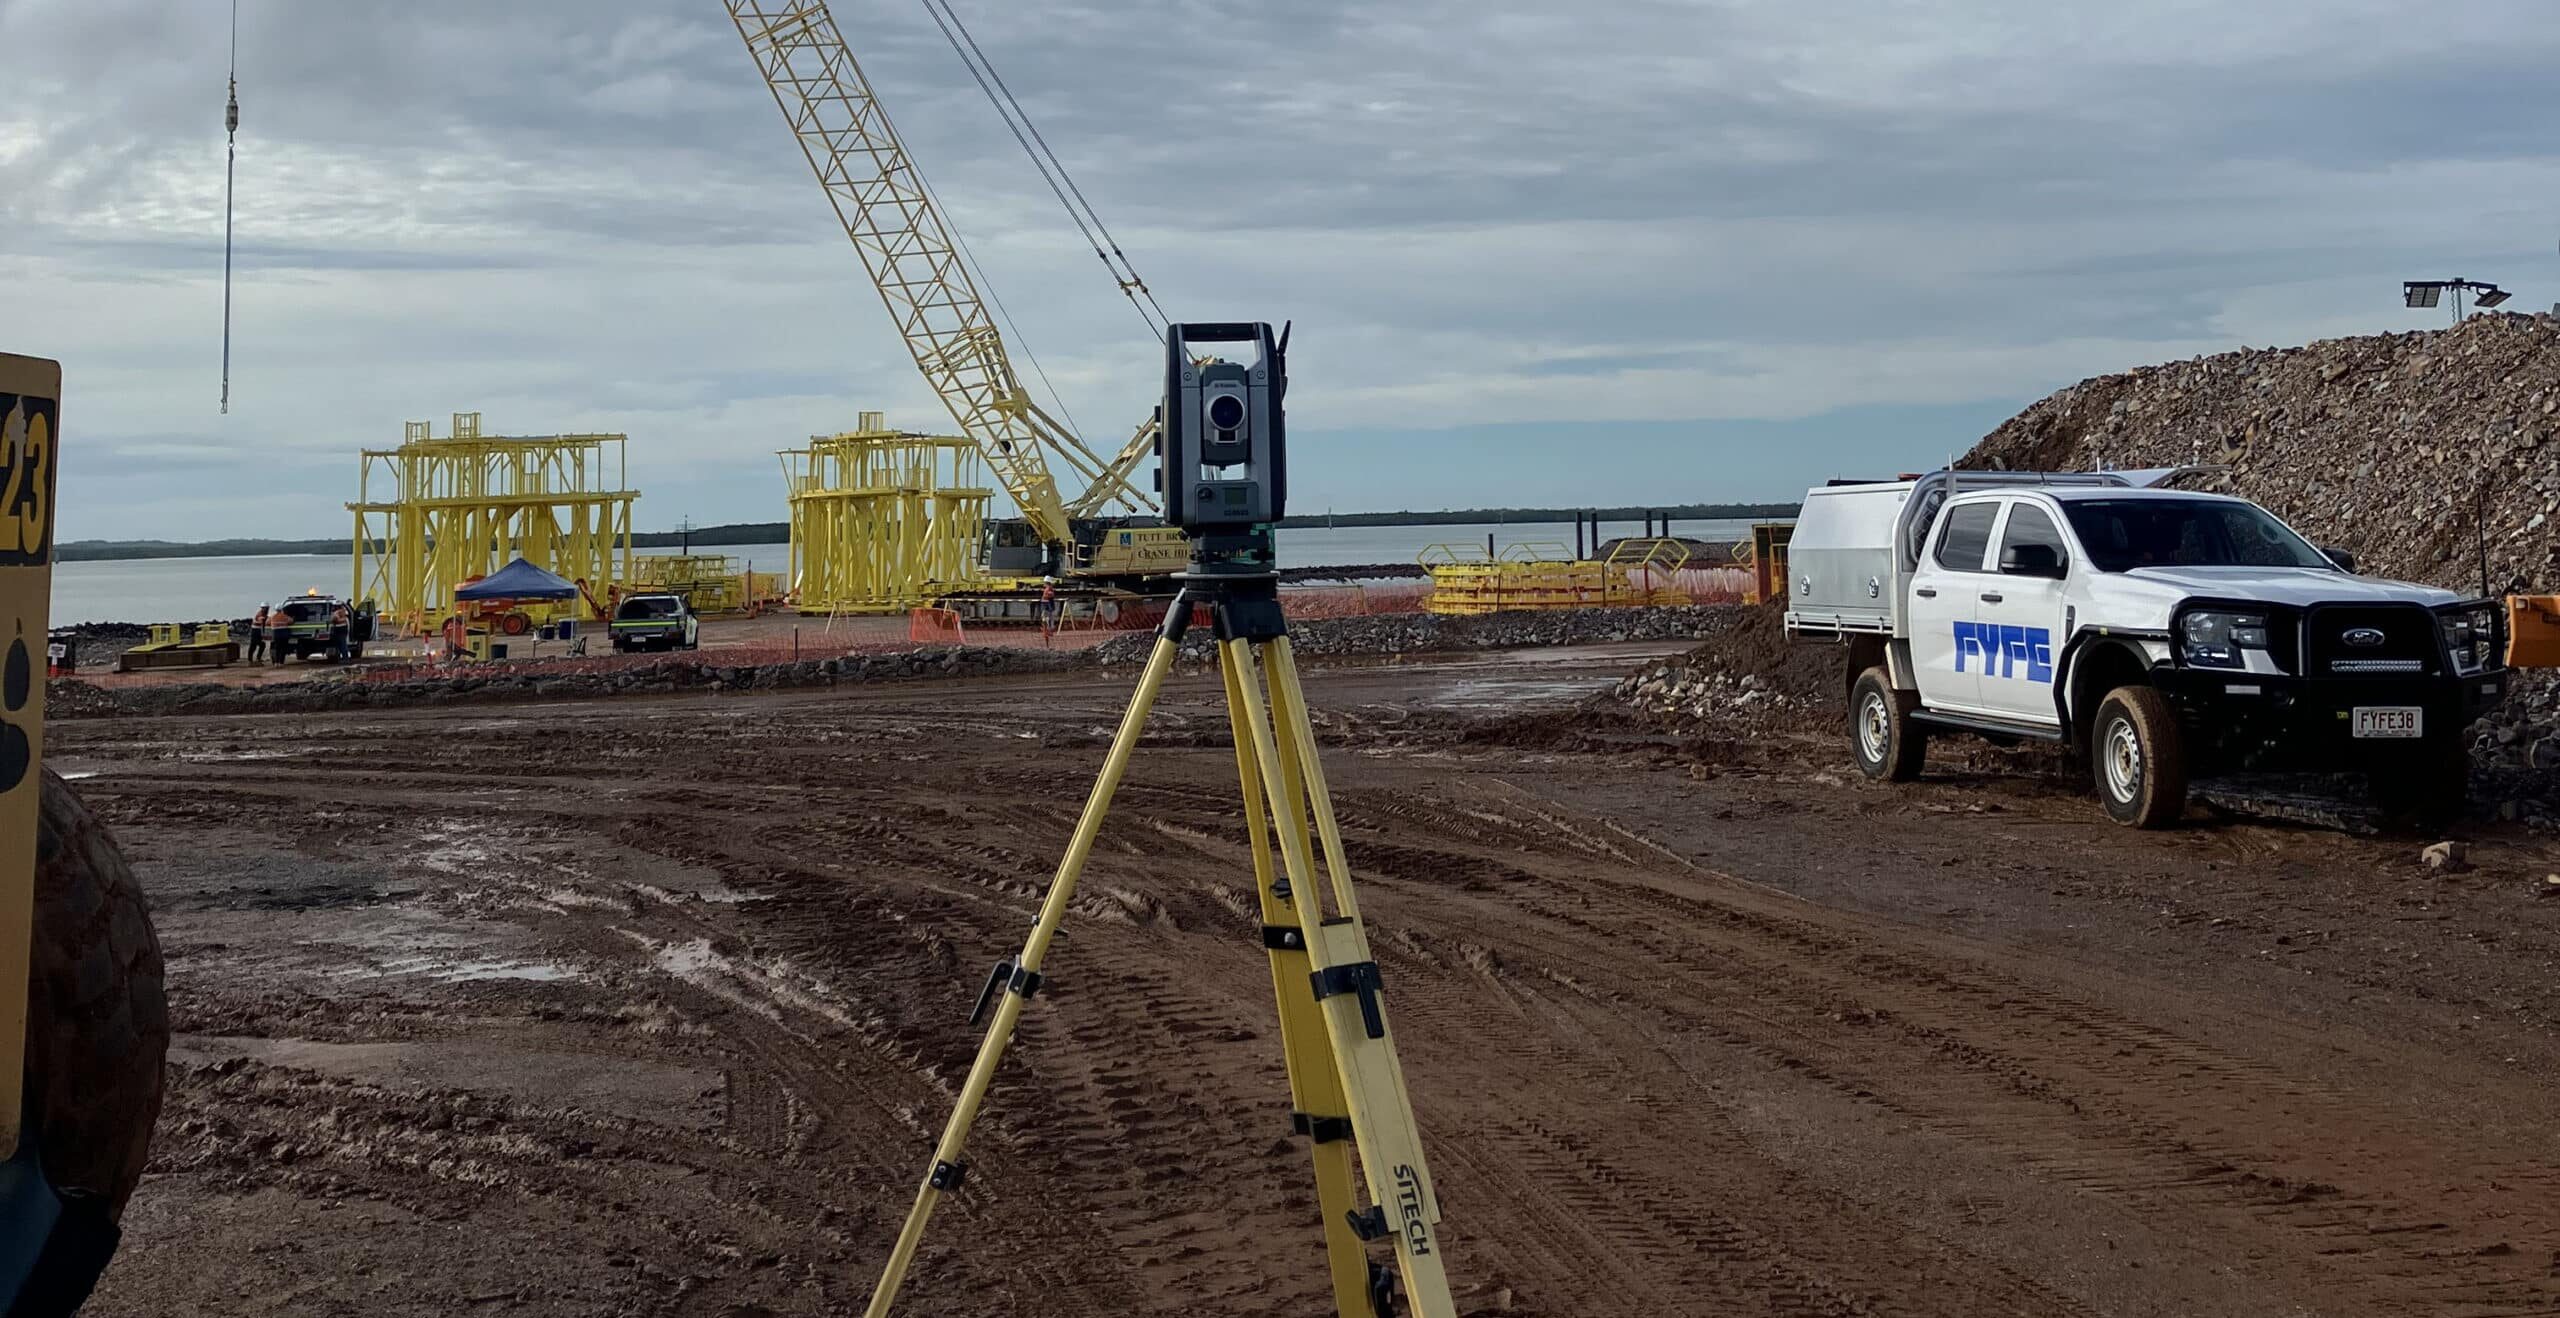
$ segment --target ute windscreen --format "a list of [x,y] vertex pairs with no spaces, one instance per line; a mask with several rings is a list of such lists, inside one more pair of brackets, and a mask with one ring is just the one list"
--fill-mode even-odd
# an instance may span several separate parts
[[2065,511],[2093,566],[2111,573],[2146,567],[2211,566],[2322,568],[2333,566],[2321,552],[2262,509],[2248,503],[2202,499],[2064,499]]
[[625,602],[618,612],[617,619],[625,621],[636,621],[679,618],[683,607],[678,601],[671,598],[637,598]]

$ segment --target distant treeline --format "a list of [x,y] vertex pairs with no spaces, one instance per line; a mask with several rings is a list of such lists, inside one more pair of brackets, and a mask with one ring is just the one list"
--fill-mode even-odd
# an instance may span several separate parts
[[[1569,523],[1578,515],[1595,515],[1608,522],[1640,521],[1649,516],[1677,520],[1742,520],[1796,516],[1796,503],[1694,504],[1584,508],[1502,508],[1297,515],[1283,520],[1282,528],[1433,526],[1458,524]],[[344,537],[314,540],[228,539],[199,542],[86,540],[57,544],[58,561],[75,561],[273,555],[331,555],[350,552],[351,540]],[[668,531],[635,533],[633,543],[636,548],[671,549],[690,543],[700,546],[786,543],[787,522],[706,525],[687,532]]]
[[[311,554],[332,555],[349,553],[353,543],[347,537],[314,540],[228,539],[199,542],[84,540],[57,544],[57,561],[69,561]],[[690,542],[697,545],[785,543],[787,539],[787,523],[773,522],[696,527],[689,532]],[[677,548],[687,543],[687,532],[635,532],[632,542],[637,549]],[[374,553],[384,552],[378,540],[371,548]]]

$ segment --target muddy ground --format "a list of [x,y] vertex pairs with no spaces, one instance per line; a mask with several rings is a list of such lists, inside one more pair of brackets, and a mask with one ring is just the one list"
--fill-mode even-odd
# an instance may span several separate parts
[[[1332,779],[1440,1191],[1463,1312],[1526,1315],[2486,1315],[2560,1312],[2560,899],[2550,842],[2518,831],[2475,839],[2475,871],[2442,878],[2417,864],[2418,843],[2236,822],[2133,835],[2050,775],[1948,766],[1913,787],[1863,783],[1827,726],[1756,744],[1661,742],[1551,716],[1669,646],[1613,646],[1311,671]],[[48,749],[119,833],[156,901],[179,1035],[160,1143],[96,1313],[819,1315],[858,1311],[977,1039],[964,1019],[988,965],[1018,944],[1125,695],[1125,674],[383,713],[62,722]],[[1170,688],[980,1130],[971,1182],[938,1216],[901,1311],[937,1315],[1264,1315],[1326,1312],[1314,1207],[1288,1111],[1214,679],[1191,675]]]

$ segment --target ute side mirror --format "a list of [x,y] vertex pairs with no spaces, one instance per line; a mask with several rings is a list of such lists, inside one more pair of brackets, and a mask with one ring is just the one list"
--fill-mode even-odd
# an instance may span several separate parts
[[2002,574],[2055,579],[2063,578],[2066,573],[2065,564],[2059,549],[2049,544],[2027,543],[2003,547],[1999,560],[1999,569]]
[[2335,567],[2344,572],[2354,574],[2357,570],[2357,560],[2352,552],[2342,548],[2326,546],[2320,546],[2320,551]]

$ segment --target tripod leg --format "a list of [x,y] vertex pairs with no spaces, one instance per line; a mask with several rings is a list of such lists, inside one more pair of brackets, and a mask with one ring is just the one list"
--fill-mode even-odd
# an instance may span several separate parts
[[[1295,774],[1307,809],[1275,822],[1290,880],[1301,888],[1313,879],[1315,845],[1321,843],[1339,914],[1305,928],[1312,966],[1311,985],[1325,1024],[1332,1057],[1349,1110],[1372,1206],[1362,1216],[1362,1235],[1392,1240],[1408,1301],[1418,1318],[1455,1318],[1436,1227],[1441,1217],[1404,1078],[1388,1027],[1376,963],[1370,954],[1289,643],[1284,635],[1262,643],[1260,658],[1269,684],[1272,718],[1267,728],[1255,708],[1256,758],[1266,779]],[[1247,704],[1259,705],[1248,686]]]
[[1350,1113],[1330,1051],[1326,1027],[1312,991],[1304,925],[1321,913],[1320,903],[1299,904],[1295,887],[1276,877],[1264,811],[1266,788],[1255,753],[1256,738],[1249,720],[1259,718],[1259,706],[1248,699],[1245,684],[1257,681],[1249,641],[1234,640],[1221,643],[1221,663],[1241,790],[1241,799],[1276,998],[1295,1130],[1308,1138],[1336,1312],[1343,1318],[1369,1318],[1374,1313],[1368,1252],[1349,1224],[1357,1212]]
[[[867,1318],[885,1318],[891,1309],[930,1216],[942,1193],[957,1186],[965,1174],[964,1152],[968,1135],[1008,1045],[1026,1000],[1040,986],[1042,960],[1072,900],[1082,870],[1155,701],[1174,660],[1177,646],[1172,637],[1159,635],[1022,950],[989,981],[988,996],[996,998],[994,1016],[935,1152],[935,1162],[920,1188],[865,1312]],[[1187,603],[1177,599],[1176,610],[1188,609]]]

